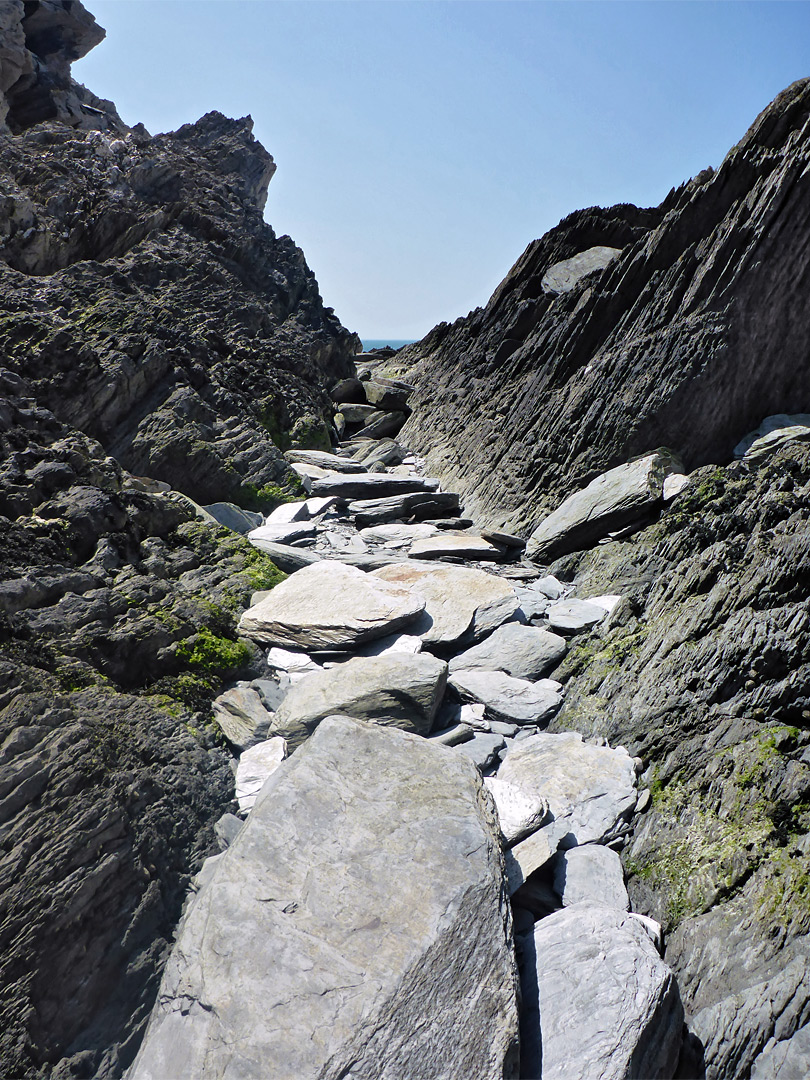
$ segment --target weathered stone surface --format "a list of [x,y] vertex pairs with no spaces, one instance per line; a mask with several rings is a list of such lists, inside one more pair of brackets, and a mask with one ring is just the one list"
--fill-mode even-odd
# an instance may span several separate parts
[[389,653],[381,656],[354,658],[326,670],[305,676],[290,689],[272,719],[271,730],[284,737],[293,748],[307,738],[325,716],[338,713],[388,726],[394,726],[423,735],[430,733],[446,685],[447,667],[444,662],[426,653],[416,655]]
[[279,766],[286,756],[286,744],[284,738],[274,737],[268,740],[257,743],[244,751],[240,756],[237,768],[235,783],[235,796],[239,804],[240,813],[246,814],[252,810],[262,786],[267,779]]
[[579,253],[570,258],[554,264],[545,272],[541,281],[542,292],[555,296],[571,291],[585,276],[604,269],[621,253],[621,249],[603,246],[595,246]]
[[339,381],[330,391],[330,396],[333,401],[340,404],[347,403],[354,403],[363,404],[366,402],[364,386],[362,382],[356,378],[350,377]]
[[568,648],[565,639],[546,630],[517,623],[505,623],[480,643],[452,658],[449,664],[451,672],[460,669],[473,669],[500,670],[516,678],[533,680],[543,676],[561,661]]
[[377,379],[370,379],[363,384],[368,403],[374,405],[377,409],[390,412],[401,411],[407,407],[407,400],[414,388],[408,384],[389,380],[385,381]]
[[341,407],[340,412],[343,416],[346,424],[363,424],[370,415],[377,411],[374,406],[366,404],[345,403]]
[[466,532],[457,535],[447,531],[441,531],[438,536],[415,540],[411,545],[408,552],[409,558],[426,559],[434,559],[450,556],[473,560],[498,560],[504,557],[504,548],[490,542],[482,537]]
[[312,495],[317,496],[334,496],[349,500],[363,500],[387,498],[415,493],[433,492],[438,483],[429,479],[402,477],[376,473],[371,474],[361,473],[356,475],[337,475],[316,480],[312,484]]
[[267,739],[272,715],[265,707],[261,697],[255,690],[248,688],[235,688],[226,691],[213,702],[213,719],[227,739],[240,750],[244,751],[256,743]]
[[424,611],[424,601],[405,585],[383,577],[385,570],[368,575],[353,567],[330,560],[324,560],[306,567],[276,587],[264,601],[243,613],[239,623],[240,631],[256,640],[267,644],[302,649],[350,647],[386,635],[413,622]]
[[218,502],[202,507],[215,521],[240,534],[244,535],[263,523],[265,517],[259,513],[244,510],[232,503]]
[[410,588],[416,595],[424,598],[426,614],[418,628],[424,645],[429,648],[445,649],[462,647],[475,642],[508,620],[518,608],[518,601],[510,585],[500,578],[476,569],[452,566],[433,568],[404,563],[398,563],[373,572],[373,577]]
[[354,447],[352,453],[354,458],[363,463],[365,467],[369,469],[377,463],[389,466],[395,466],[402,462],[406,455],[406,451],[396,442],[388,437],[376,440],[368,439],[358,440],[356,447],[354,439],[349,445]]
[[251,542],[258,541],[274,544],[288,545],[300,540],[314,538],[318,532],[315,525],[307,521],[298,520],[286,523],[280,523],[264,524],[254,528],[248,533],[248,538]]
[[533,531],[526,548],[526,556],[537,561],[543,561],[592,546],[595,542],[613,532],[632,524],[662,502],[664,480],[669,473],[683,472],[680,462],[666,450],[656,452],[615,468],[599,476],[584,488],[568,497],[553,513],[543,519]]
[[755,460],[792,441],[796,440],[803,441],[810,438],[810,413],[788,415],[784,413],[766,417],[755,431],[748,433],[734,448],[734,457]]
[[772,1040],[755,1062],[751,1072],[751,1080],[804,1080],[810,1073],[810,1025],[804,1027],[788,1038],[780,1041]]
[[628,914],[596,904],[578,904],[536,922],[533,934],[521,938],[523,1009],[521,1031],[523,1075],[552,1080],[642,1080],[675,1076],[682,1036],[683,1010],[674,976],[655,949],[643,927]]
[[400,733],[334,716],[276,774],[183,921],[142,1050],[132,1072],[131,1080],[158,1080],[190,1073],[202,1080],[231,1075],[287,1078],[294,1076],[467,1077],[495,1080],[516,1076],[516,985],[494,825],[472,766],[452,750]]
[[562,698],[560,694],[537,685],[527,680],[513,678],[500,671],[473,669],[455,669],[450,677],[450,683],[464,701],[480,702],[484,705],[487,719],[518,723],[546,723],[562,705]]
[[403,426],[407,418],[407,414],[403,412],[386,412],[375,410],[367,419],[365,425],[358,433],[358,437],[363,437],[375,439],[381,439],[396,436]]
[[416,493],[383,498],[352,501],[349,506],[349,511],[354,515],[358,528],[368,527],[411,518],[418,521],[445,516],[451,518],[459,514],[459,496],[451,492],[418,492]]
[[539,733],[511,747],[499,771],[499,778],[515,785],[530,797],[547,799],[556,830],[564,826],[564,847],[609,840],[632,814],[636,803],[635,771],[633,762],[626,750],[587,744],[577,732],[559,734]]
[[486,778],[485,784],[492,795],[496,805],[501,832],[508,844],[514,843],[540,828],[549,817],[549,808],[546,800],[524,790],[497,776]]
[[321,555],[309,549],[282,544],[259,537],[253,537],[249,539],[253,547],[270,557],[275,565],[284,573],[291,574],[321,561]]
[[414,655],[422,651],[422,639],[414,634],[395,634],[382,637],[353,649],[354,654],[360,656],[376,656],[394,653],[401,653]]
[[299,500],[294,502],[283,503],[274,509],[264,520],[265,525],[278,525],[307,520],[313,515],[310,511],[307,500]]
[[405,541],[409,542],[434,536],[440,531],[436,526],[419,523],[417,524],[390,524],[364,528],[360,530],[360,535],[364,540],[382,543],[393,541]]
[[602,904],[627,912],[630,906],[620,858],[615,851],[598,844],[584,844],[556,854],[553,866],[553,884],[565,908],[583,902]]
[[550,628],[565,633],[572,634],[587,629],[604,621],[607,611],[604,606],[584,600],[570,599],[572,600],[560,601],[547,608],[546,614]]
[[291,464],[295,463],[315,466],[321,469],[343,473],[355,474],[364,472],[364,466],[353,459],[326,452],[313,450],[290,450],[285,452],[284,456]]
[[471,739],[460,741],[457,745],[457,750],[470,758],[479,770],[483,771],[489,768],[497,762],[499,753],[506,745],[503,737],[497,734],[476,732]]

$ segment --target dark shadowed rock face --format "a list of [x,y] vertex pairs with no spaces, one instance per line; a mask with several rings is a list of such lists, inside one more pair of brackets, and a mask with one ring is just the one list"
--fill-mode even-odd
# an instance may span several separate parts
[[[462,494],[466,510],[499,525],[526,528],[597,474],[661,445],[673,448],[690,470],[708,462],[727,462],[738,439],[769,414],[810,407],[807,322],[795,315],[802,310],[810,250],[806,242],[810,223],[810,147],[806,127],[810,109],[810,79],[789,87],[764,111],[714,174],[709,169],[671,193],[658,209],[642,210],[626,206],[578,211],[530,245],[488,303],[455,323],[438,325],[423,341],[400,352],[397,365],[419,383],[401,439],[427,456],[431,473]],[[609,265],[580,279],[570,290],[554,297],[543,290],[542,279],[551,266],[597,246],[623,249]]]
[[643,757],[652,800],[624,857],[633,909],[656,917],[668,932],[666,958],[676,972],[693,1031],[704,1044],[708,1075],[726,1080],[745,1075],[770,1039],[788,1040],[810,1014],[810,890],[806,868],[810,843],[810,621],[807,614],[810,589],[810,447],[795,443],[749,471],[745,464],[701,470],[659,522],[628,542],[610,544],[557,565],[558,572],[574,574],[581,593],[601,593],[606,583],[625,597],[598,635],[575,645],[553,675],[567,685],[565,705],[550,727],[601,735]]

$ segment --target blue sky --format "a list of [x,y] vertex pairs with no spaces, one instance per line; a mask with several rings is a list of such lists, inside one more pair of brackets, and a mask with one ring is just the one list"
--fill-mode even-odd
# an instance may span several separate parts
[[256,132],[279,166],[270,186],[266,217],[278,234],[289,233],[302,248],[325,297],[346,326],[367,338],[418,338],[440,320],[452,320],[485,301],[528,243],[578,207],[626,202],[655,205],[676,185],[710,164],[716,166],[765,105],[790,82],[810,74],[810,2],[715,2],[527,0],[84,0],[107,32],[107,39],[74,67],[74,75],[99,95],[113,99],[127,123],[143,122],[152,133],[173,129],[215,108],[231,116],[253,115]]

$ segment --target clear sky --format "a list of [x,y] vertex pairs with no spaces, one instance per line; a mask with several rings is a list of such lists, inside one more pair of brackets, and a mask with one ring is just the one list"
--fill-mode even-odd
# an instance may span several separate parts
[[676,185],[710,164],[716,167],[764,106],[788,83],[810,74],[810,2],[715,2],[522,0],[84,0],[107,32],[107,39],[74,67],[74,77],[116,103],[126,123],[143,122],[152,133],[173,129],[215,108],[231,116],[253,115],[256,134],[279,166],[270,188],[266,217],[278,234],[289,233],[302,248],[325,297],[346,326],[367,338],[419,338],[440,320],[452,320],[485,301],[527,244],[575,208],[621,202],[655,205]]

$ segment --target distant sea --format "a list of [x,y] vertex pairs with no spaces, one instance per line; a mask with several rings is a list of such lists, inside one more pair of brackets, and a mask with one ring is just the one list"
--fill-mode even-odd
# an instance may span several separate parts
[[388,338],[389,339],[362,339],[363,349],[365,352],[382,348],[389,345],[391,348],[398,349],[408,344],[413,343],[413,339],[409,339],[405,340]]

